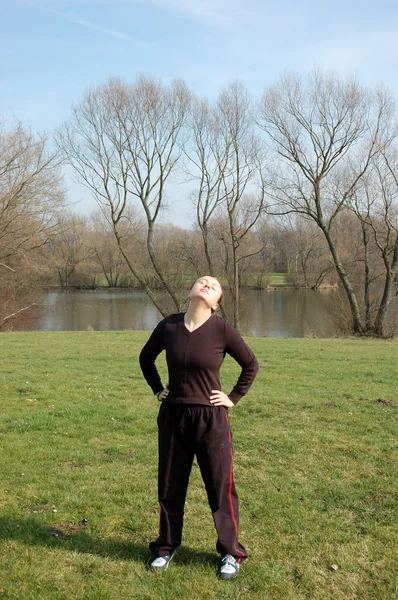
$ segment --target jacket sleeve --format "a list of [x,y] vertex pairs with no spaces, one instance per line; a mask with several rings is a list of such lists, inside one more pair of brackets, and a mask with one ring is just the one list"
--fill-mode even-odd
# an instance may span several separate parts
[[153,331],[150,337],[141,351],[139,358],[140,366],[144,376],[148,384],[151,388],[154,394],[156,394],[164,389],[157,369],[155,363],[157,356],[165,349],[164,334],[167,317],[159,323]]
[[259,367],[257,359],[251,350],[244,341],[236,329],[230,323],[226,321],[226,345],[225,349],[227,353],[235,359],[242,368],[240,375],[232,391],[228,396],[235,405],[245,393],[246,394],[251,386],[257,374]]

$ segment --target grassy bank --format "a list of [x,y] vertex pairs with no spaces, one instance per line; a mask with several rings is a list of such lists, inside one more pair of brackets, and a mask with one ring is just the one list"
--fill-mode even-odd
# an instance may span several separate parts
[[[221,582],[215,576],[218,561],[213,525],[197,466],[193,468],[186,508],[184,542],[168,572],[159,575],[147,572],[148,543],[157,533],[158,522],[156,488],[156,417],[158,406],[138,369],[137,358],[148,332],[61,332],[0,334],[0,454],[1,476],[0,507],[0,598],[27,599],[177,599],[364,600],[389,600],[398,597],[397,554],[398,547],[397,478],[398,342],[345,339],[249,339],[262,367],[251,391],[230,413],[235,445],[235,478],[241,501],[241,539],[251,556],[234,582]],[[227,358],[223,370],[223,389],[228,392],[238,375],[237,364]],[[160,359],[160,370],[165,373],[164,359]]]

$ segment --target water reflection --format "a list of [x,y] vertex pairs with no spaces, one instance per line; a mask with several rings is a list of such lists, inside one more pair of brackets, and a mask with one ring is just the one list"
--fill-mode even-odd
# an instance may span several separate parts
[[302,337],[310,335],[315,335],[319,337],[329,337],[337,333],[331,314],[337,295],[335,290],[320,291],[306,290],[276,290],[267,292],[254,292],[253,304],[254,314],[250,324],[246,326],[247,334],[258,336],[265,335],[269,337]]
[[86,292],[52,292],[47,295],[39,311],[35,328],[45,331],[68,330],[86,330],[90,328],[97,330],[123,330],[127,329],[140,330],[152,329],[157,322],[162,318],[160,314],[148,299],[145,293],[139,291],[129,292],[110,291]]
[[[90,328],[97,330],[151,330],[162,317],[147,297],[144,292],[102,291],[92,292],[52,292],[47,294],[38,310],[37,317],[24,325],[25,329],[48,331],[73,330],[86,330]],[[319,291],[299,290],[251,291],[246,292],[246,304],[247,308],[244,312],[245,321],[242,325],[242,332],[248,335],[275,337],[302,337],[310,335],[321,337],[331,337],[337,332],[331,315],[338,295],[336,290]]]

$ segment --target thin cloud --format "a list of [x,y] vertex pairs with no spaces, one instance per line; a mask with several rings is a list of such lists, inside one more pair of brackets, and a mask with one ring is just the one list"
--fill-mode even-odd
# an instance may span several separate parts
[[[150,5],[175,12],[183,13],[187,16],[200,21],[217,28],[222,28],[237,22],[240,18],[248,16],[250,14],[247,9],[242,7],[241,0],[76,0],[82,4],[100,4],[112,6],[118,5],[130,5],[137,4]],[[40,7],[59,15],[72,20],[70,16],[48,7],[48,4],[54,0],[42,0]],[[77,23],[92,28],[96,26],[81,20],[76,20]],[[101,26],[98,30],[111,35],[119,33],[117,32],[110,32]],[[72,0],[58,0],[59,4],[67,5]],[[25,1],[33,5],[33,0],[27,0]]]
[[149,3],[179,11],[190,14],[190,15],[208,20],[209,19],[221,19],[222,17],[219,11],[215,11],[214,8],[217,4],[216,2],[210,3],[186,0],[146,0],[146,3]]
[[135,0],[147,4],[151,4],[160,7],[183,13],[191,17],[214,27],[223,28],[227,25],[231,25],[240,18],[249,14],[247,10],[243,10],[240,2],[229,0]]
[[59,17],[86,28],[101,33],[105,35],[132,42],[136,44],[146,44],[146,43],[131,36],[125,33],[106,28],[81,18],[77,16],[62,12],[35,2],[31,0],[26,0],[26,3],[35,8],[37,8],[53,14]]

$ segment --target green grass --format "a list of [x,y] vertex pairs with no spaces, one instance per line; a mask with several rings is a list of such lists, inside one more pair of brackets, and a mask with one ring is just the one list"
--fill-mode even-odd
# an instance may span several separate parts
[[[193,469],[187,501],[183,544],[168,572],[156,575],[147,571],[148,542],[157,535],[158,515],[156,488],[156,417],[158,405],[140,374],[136,359],[148,332],[64,332],[58,333],[12,333],[0,335],[0,457],[1,473],[0,504],[0,598],[24,599],[64,599],[219,600],[223,599],[300,600],[390,600],[398,597],[397,552],[398,548],[397,479],[398,342],[348,339],[249,339],[262,367],[250,393],[230,412],[235,448],[235,479],[241,502],[240,538],[250,554],[237,579],[228,583],[216,579],[215,531],[197,466]],[[223,389],[229,391],[238,375],[238,367],[228,356],[222,371]],[[166,362],[158,360],[164,375]]]
[[271,273],[270,276],[270,280],[269,284],[275,286],[281,285],[282,286],[289,284],[286,280],[286,273]]

